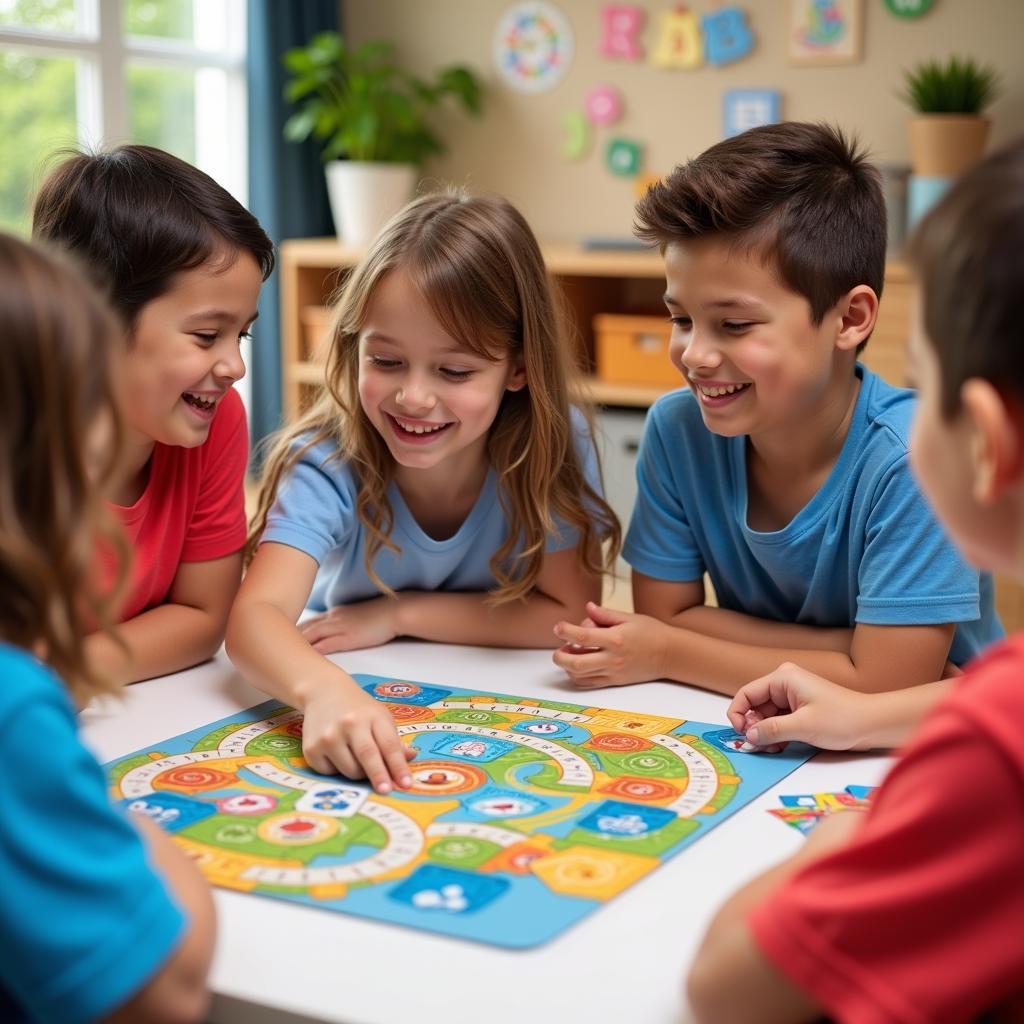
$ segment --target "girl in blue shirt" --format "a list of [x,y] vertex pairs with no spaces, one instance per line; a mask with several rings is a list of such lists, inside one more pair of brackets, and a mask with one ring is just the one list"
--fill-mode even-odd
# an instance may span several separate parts
[[[337,305],[326,368],[326,390],[314,408],[280,438],[271,456],[250,543],[259,545],[228,621],[228,653],[258,687],[304,712],[303,750],[315,770],[368,778],[380,792],[411,782],[402,745],[387,707],[369,696],[324,654],[385,643],[399,634],[444,642],[502,646],[553,646],[552,628],[599,595],[604,556],[614,559],[620,530],[603,496],[588,421],[574,404],[570,350],[538,245],[525,220],[506,200],[452,192],[418,198],[388,224],[349,277]],[[307,605],[321,614],[295,625]]]
[[106,517],[101,489],[117,478],[121,438],[110,369],[121,359],[122,332],[106,307],[79,276],[57,259],[10,236],[0,235],[0,321],[3,333],[0,379],[0,632],[0,776],[4,781],[0,878],[0,1020],[46,1022],[202,1020],[207,1001],[206,976],[212,952],[214,925],[212,902],[202,877],[156,826],[141,818],[131,823],[109,804],[105,773],[79,739],[75,707],[111,685],[89,670],[84,639],[88,629],[109,621],[109,610],[93,599],[88,582],[96,540],[125,550]]

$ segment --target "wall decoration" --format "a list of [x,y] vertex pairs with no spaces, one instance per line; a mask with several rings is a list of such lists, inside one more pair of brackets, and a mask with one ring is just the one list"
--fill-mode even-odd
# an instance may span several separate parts
[[589,150],[590,142],[590,129],[586,118],[580,110],[571,110],[562,115],[562,125],[564,136],[562,147],[562,156],[569,160],[578,160],[584,157]]
[[652,172],[645,172],[637,175],[633,182],[633,192],[636,199],[642,199],[650,188],[657,184],[662,180],[663,176]]
[[642,146],[638,142],[621,138],[614,138],[609,142],[606,152],[606,166],[611,173],[620,176],[635,176],[642,170]]
[[493,40],[494,59],[500,75],[508,85],[520,92],[535,93],[550,89],[563,78],[571,62],[574,44],[570,25],[560,10],[552,4],[533,0],[533,2],[518,3],[507,9],[499,21]]
[[780,120],[781,102],[781,95],[779,91],[766,89],[731,89],[724,92],[723,115],[723,137],[730,138],[754,127],[775,123]]
[[861,60],[862,0],[789,0],[788,34],[787,53],[790,63],[802,65],[853,63]]
[[599,86],[590,91],[586,99],[584,108],[589,121],[596,125],[609,125],[618,121],[622,114],[623,108],[623,99],[621,93],[613,86]]
[[704,34],[704,42],[705,56],[707,63],[713,66],[721,66],[741,59],[749,54],[754,44],[754,37],[745,20],[745,12],[738,7],[724,7],[701,17],[701,24]]
[[895,16],[907,19],[913,19],[921,16],[929,11],[933,5],[933,0],[884,0],[886,8]]
[[703,62],[703,49],[699,23],[696,16],[690,11],[680,8],[664,12],[660,15],[658,38],[650,59],[651,64],[658,67],[689,69],[700,67]]
[[600,50],[601,56],[635,61],[643,58],[644,51],[637,38],[644,22],[645,14],[643,9],[635,5],[613,4],[604,7],[601,13],[603,28]]

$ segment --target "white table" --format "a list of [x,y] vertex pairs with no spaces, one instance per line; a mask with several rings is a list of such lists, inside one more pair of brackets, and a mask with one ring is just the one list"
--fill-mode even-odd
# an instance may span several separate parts
[[[821,754],[625,892],[552,941],[529,951],[509,951],[267,898],[216,889],[219,931],[211,982],[215,995],[211,1019],[218,1024],[341,1022],[348,1024],[564,1024],[622,1021],[631,1024],[667,1024],[681,1020],[683,972],[713,911],[734,888],[800,846],[801,836],[764,811],[779,804],[778,793],[834,791],[850,783],[874,784],[881,777],[888,760],[878,756]],[[712,722],[723,721],[727,698],[671,683],[651,683],[579,693],[550,661],[550,652],[493,650],[400,641],[337,658],[346,670]],[[123,702],[106,701],[82,714],[85,739],[104,762],[260,703],[267,698],[244,681],[222,655],[204,666],[130,687]]]

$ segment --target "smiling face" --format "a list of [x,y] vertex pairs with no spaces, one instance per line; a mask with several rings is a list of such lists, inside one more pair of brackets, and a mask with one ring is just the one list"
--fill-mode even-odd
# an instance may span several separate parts
[[399,468],[428,471],[444,464],[450,470],[469,473],[485,459],[487,433],[496,418],[505,390],[520,390],[525,384],[524,371],[505,357],[493,361],[466,348],[446,332],[423,297],[401,269],[386,274],[376,286],[359,336],[358,389],[362,409],[386,443]]
[[836,359],[836,337],[843,320],[837,308],[827,312],[820,326],[812,324],[809,300],[788,288],[758,254],[716,236],[668,245],[665,252],[667,288],[665,300],[673,324],[669,354],[697,396],[705,425],[715,433],[728,436],[765,434],[781,429],[791,430],[818,410],[843,374],[852,379],[847,364]]
[[262,275],[254,259],[247,253],[232,254],[233,262],[222,252],[200,266],[177,274],[170,288],[142,308],[135,323],[127,353],[124,380],[124,418],[134,448],[151,449],[153,442],[193,448],[206,441],[217,405],[232,384],[243,377],[245,372],[239,345],[255,318]]

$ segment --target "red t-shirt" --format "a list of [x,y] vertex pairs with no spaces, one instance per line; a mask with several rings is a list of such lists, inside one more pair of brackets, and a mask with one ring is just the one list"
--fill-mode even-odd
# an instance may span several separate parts
[[165,602],[180,563],[212,560],[232,554],[243,547],[246,535],[244,480],[248,457],[248,433],[244,407],[238,394],[232,388],[220,402],[204,444],[191,448],[154,444],[148,481],[142,496],[130,507],[111,505],[123,525],[132,549],[133,563],[130,590],[117,618],[124,621]]
[[876,794],[862,827],[850,844],[801,870],[750,914],[748,924],[761,951],[783,973],[839,1021],[872,1024],[969,1021],[990,1010],[997,1020],[1024,1021],[1024,633],[977,659],[916,733]]

